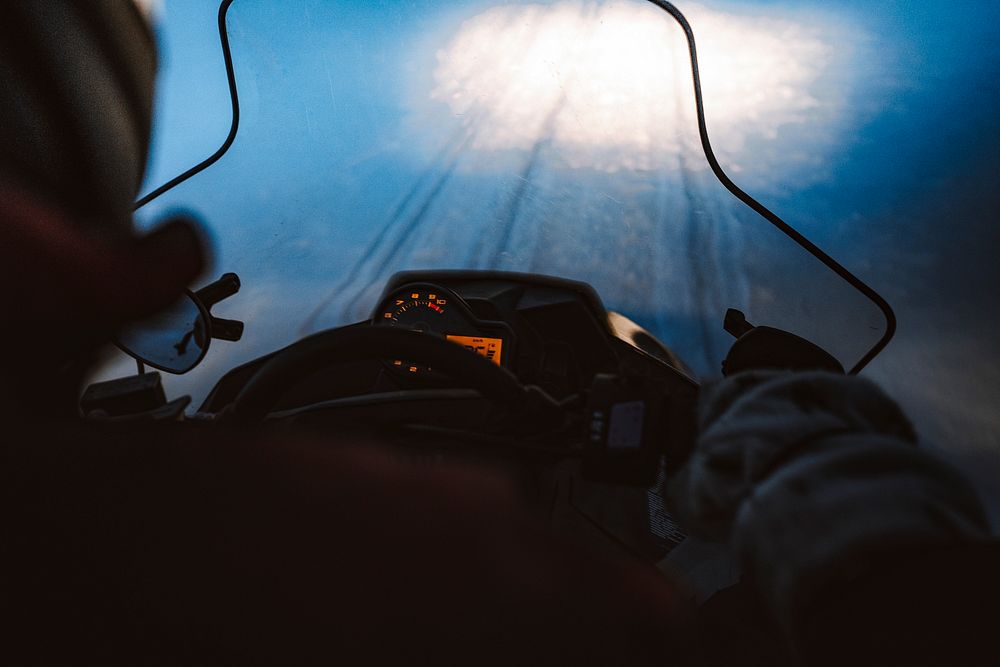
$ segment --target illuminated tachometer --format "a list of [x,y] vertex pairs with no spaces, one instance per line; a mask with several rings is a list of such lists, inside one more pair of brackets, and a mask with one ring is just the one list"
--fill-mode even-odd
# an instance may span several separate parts
[[468,327],[468,320],[459,309],[453,306],[451,295],[437,291],[421,290],[396,294],[382,304],[381,324],[446,336]]
[[464,319],[451,316],[448,298],[433,292],[413,292],[406,294],[399,294],[385,304],[382,314],[383,323],[393,326],[400,326],[410,329],[443,334],[449,325],[453,326],[462,324]]
[[[375,315],[376,324],[398,327],[438,335],[477,353],[498,365],[503,365],[504,341],[500,336],[486,334],[459,298],[448,290],[430,285],[411,285],[384,299]],[[403,373],[424,373],[433,369],[401,359],[393,359],[388,362]]]

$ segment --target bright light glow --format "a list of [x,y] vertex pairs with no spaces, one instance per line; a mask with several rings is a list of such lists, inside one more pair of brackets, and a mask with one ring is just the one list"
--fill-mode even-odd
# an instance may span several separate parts
[[[472,148],[482,151],[529,150],[542,140],[568,165],[609,171],[658,169],[675,165],[677,154],[694,146],[696,135],[687,48],[679,27],[659,9],[639,0],[602,2],[569,0],[549,5],[501,5],[488,10],[463,23],[458,33],[438,52],[432,99],[443,104],[470,129]],[[684,6],[697,38],[710,132],[722,159],[739,172],[748,141],[774,140],[786,126],[813,122],[828,115],[810,89],[824,71],[833,48],[814,31],[791,20],[727,14],[700,6]]]

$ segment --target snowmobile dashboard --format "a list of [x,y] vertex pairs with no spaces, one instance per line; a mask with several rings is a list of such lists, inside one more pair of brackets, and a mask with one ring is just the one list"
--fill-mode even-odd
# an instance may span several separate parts
[[[509,370],[524,383],[540,384],[556,395],[575,390],[579,379],[614,364],[614,356],[607,346],[608,335],[607,314],[596,293],[586,284],[555,278],[496,272],[445,271],[441,272],[402,272],[391,278],[371,318],[372,325],[395,327],[432,334],[458,344]],[[421,380],[433,377],[434,369],[393,358],[386,366],[392,371],[399,371],[404,377],[422,375]]]
[[[509,480],[523,500],[558,532],[572,535],[601,549],[622,549],[655,563],[684,537],[666,510],[660,482],[665,471],[683,460],[694,444],[697,385],[670,350],[628,318],[606,310],[596,292],[584,283],[530,274],[475,271],[432,271],[398,273],[388,281],[368,320],[313,334],[225,373],[194,415],[185,414],[188,396],[166,402],[159,373],[147,373],[91,385],[81,400],[81,413],[104,428],[157,429],[168,423],[206,438],[270,434],[278,444],[293,431],[334,447],[368,444],[421,465],[454,462],[483,469]],[[169,321],[160,319],[135,338],[146,350],[165,345],[164,370],[190,364],[175,346],[236,334],[235,324],[212,317],[208,306],[239,288],[235,277],[227,277],[188,296],[195,308],[184,307]]]
[[[490,271],[399,272],[388,281],[370,319],[349,327],[393,328],[427,334],[460,345],[512,374],[522,385],[536,385],[558,400],[587,390],[596,374],[618,372],[623,364],[646,367],[689,387],[695,384],[669,350],[637,325],[617,313],[608,313],[594,289],[584,283],[546,276]],[[461,382],[439,369],[390,348],[383,350],[385,358],[348,360],[326,369],[317,368],[275,406],[281,410],[332,398],[378,392],[461,386]],[[239,367],[222,378],[200,410],[217,413],[234,398],[247,376],[275,356],[276,352]]]
[[481,438],[539,439],[547,447],[591,457],[604,476],[649,482],[667,443],[688,442],[692,437],[696,383],[666,347],[624,316],[607,312],[593,288],[583,283],[545,276],[489,271],[399,272],[389,280],[369,320],[316,334],[228,372],[217,384],[198,411],[202,414],[277,427],[290,423],[315,428],[414,428]]

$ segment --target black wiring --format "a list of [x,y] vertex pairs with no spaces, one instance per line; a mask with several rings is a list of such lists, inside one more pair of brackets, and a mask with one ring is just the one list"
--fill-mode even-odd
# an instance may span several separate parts
[[172,189],[213,165],[227,152],[234,142],[238,132],[240,113],[240,109],[235,75],[226,22],[227,13],[234,0],[223,0],[220,6],[218,14],[218,27],[228,83],[232,107],[232,121],[228,135],[218,150],[206,159],[163,184],[139,199],[134,203],[133,210],[137,210]]

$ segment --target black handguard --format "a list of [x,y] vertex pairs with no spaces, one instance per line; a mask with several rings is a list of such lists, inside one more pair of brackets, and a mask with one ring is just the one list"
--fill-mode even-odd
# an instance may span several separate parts
[[752,326],[741,311],[729,309],[726,314],[724,328],[737,339],[722,364],[722,374],[727,377],[743,371],[756,370],[818,370],[844,374],[844,368],[836,358],[815,344],[801,337],[786,331],[766,326]]

